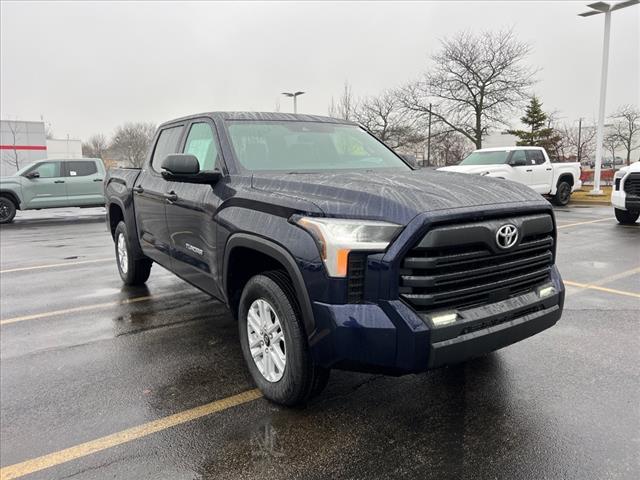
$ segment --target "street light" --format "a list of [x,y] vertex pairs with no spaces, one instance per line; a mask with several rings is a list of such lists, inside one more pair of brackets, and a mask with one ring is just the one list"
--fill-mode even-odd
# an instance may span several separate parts
[[[282,92],[283,95],[288,97],[292,97],[293,99],[294,113],[297,113],[297,97],[300,95],[304,94],[306,92],[300,91],[296,91],[298,92]],[[640,1],[640,0],[636,0],[639,1]]]
[[596,140],[596,154],[594,178],[594,187],[589,194],[596,195],[602,195],[602,191],[600,188],[600,183],[604,128],[604,123],[606,96],[610,32],[611,12],[640,3],[640,0],[627,0],[613,5],[601,1],[587,5],[591,10],[578,15],[584,17],[605,13],[603,50],[599,110]]

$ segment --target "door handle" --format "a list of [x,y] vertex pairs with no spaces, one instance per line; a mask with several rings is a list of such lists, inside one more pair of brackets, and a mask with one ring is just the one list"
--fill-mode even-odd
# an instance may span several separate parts
[[550,171],[553,169],[551,168],[546,168],[546,171]]
[[167,194],[164,195],[164,197],[167,201],[168,203],[172,203],[178,200],[178,195],[173,191],[172,191]]
[[132,189],[133,191],[134,192],[140,194],[144,192],[144,188],[140,186],[137,186]]
[[530,169],[527,169],[526,172],[531,172],[534,170]]
[[55,180],[54,183],[57,184],[61,184],[66,182],[63,180]]
[[97,179],[92,180],[95,182],[101,182],[104,180],[101,178]]

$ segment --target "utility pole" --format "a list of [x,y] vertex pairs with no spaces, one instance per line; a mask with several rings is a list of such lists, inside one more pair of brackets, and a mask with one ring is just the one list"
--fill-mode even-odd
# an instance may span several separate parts
[[427,149],[427,166],[430,166],[431,140],[431,134],[432,112],[432,105],[430,102],[429,106],[428,127]]
[[583,117],[579,118],[579,123],[577,149],[577,160],[579,164],[581,161],[581,134],[582,122],[582,118]]
[[283,95],[288,97],[293,98],[294,115],[296,112],[297,114],[297,97],[305,93],[304,91],[298,91],[296,92],[282,92]]
[[602,156],[604,132],[604,122],[606,99],[606,94],[608,67],[609,48],[610,38],[611,12],[623,8],[632,6],[640,3],[640,0],[627,0],[613,5],[602,1],[594,3],[588,5],[592,10],[580,14],[578,15],[584,17],[605,13],[601,77],[599,109],[596,139],[596,151],[594,181],[594,188],[588,193],[591,195],[602,195],[603,193],[600,187]]

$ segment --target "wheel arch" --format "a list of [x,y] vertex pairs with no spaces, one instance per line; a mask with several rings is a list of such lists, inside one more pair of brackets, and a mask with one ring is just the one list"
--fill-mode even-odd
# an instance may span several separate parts
[[258,273],[257,269],[248,269],[246,275],[242,275],[239,282],[231,278],[230,266],[237,261],[237,255],[241,253],[254,252],[266,260],[266,265],[272,267],[278,265],[286,271],[292,283],[302,315],[303,324],[307,337],[314,331],[315,323],[310,300],[302,274],[291,254],[281,246],[265,238],[249,234],[239,233],[232,236],[228,241],[225,248],[222,279],[224,291],[233,314],[237,315],[238,302],[241,291],[233,291],[240,285],[244,286],[250,277]]
[[16,206],[16,210],[21,210],[19,197],[16,194],[16,193],[10,190],[0,190],[0,196],[3,197],[10,199],[15,205]]

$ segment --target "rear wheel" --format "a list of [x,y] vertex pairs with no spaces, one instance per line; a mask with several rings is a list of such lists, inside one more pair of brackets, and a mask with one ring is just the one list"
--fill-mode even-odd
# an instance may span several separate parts
[[616,218],[620,224],[627,225],[631,225],[635,223],[638,219],[640,215],[640,212],[633,212],[615,208],[615,214]]
[[565,206],[569,203],[571,194],[571,185],[565,181],[561,181],[557,186],[556,194],[553,196],[553,200],[556,205],[561,206]]
[[313,365],[299,311],[288,277],[281,272],[268,272],[251,278],[244,288],[240,301],[238,316],[240,339],[243,355],[254,381],[265,397],[277,403],[290,406],[302,403],[323,390],[329,378],[329,370]]
[[0,198],[0,224],[11,223],[15,217],[16,211],[16,206],[13,201],[9,198],[2,196]]
[[140,285],[145,283],[149,277],[152,264],[151,260],[147,258],[139,259],[135,259],[132,257],[125,223],[121,221],[117,226],[114,234],[115,244],[115,249],[117,264],[120,276],[123,282],[127,285]]

